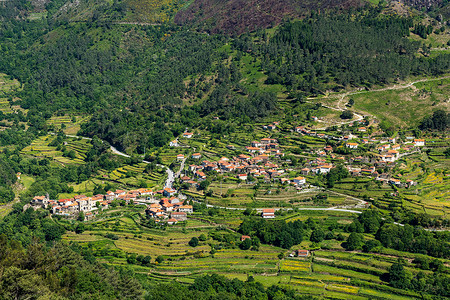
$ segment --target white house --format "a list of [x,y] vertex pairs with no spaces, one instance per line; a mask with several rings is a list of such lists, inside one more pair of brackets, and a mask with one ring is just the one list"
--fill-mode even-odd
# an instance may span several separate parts
[[275,213],[274,209],[263,209],[262,213],[262,217],[265,219],[271,219],[275,218]]
[[346,147],[352,149],[356,149],[358,148],[358,144],[356,143],[346,143]]
[[179,145],[177,140],[174,140],[170,142],[170,147],[178,147]]
[[244,181],[247,180],[248,177],[247,174],[239,174],[238,176],[238,180],[239,179]]
[[417,146],[425,146],[425,140],[423,139],[414,139],[414,145]]
[[186,131],[183,135],[184,138],[188,138],[189,139],[193,137],[193,133],[187,132]]
[[320,166],[320,173],[322,174],[326,174],[330,172],[332,168],[332,166],[328,165],[322,165],[324,166]]
[[182,205],[184,206],[180,206],[178,210],[178,212],[191,213],[193,213],[193,206],[191,205]]
[[192,158],[195,159],[200,159],[201,158],[201,154],[199,153],[194,153],[193,155],[192,153]]
[[293,181],[295,184],[300,185],[306,184],[306,181],[305,177],[302,177],[300,176],[295,178],[294,177]]

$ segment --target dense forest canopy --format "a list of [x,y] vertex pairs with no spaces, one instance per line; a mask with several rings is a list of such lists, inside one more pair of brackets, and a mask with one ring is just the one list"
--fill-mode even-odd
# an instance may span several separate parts
[[[350,12],[312,14],[303,21],[288,21],[281,25],[273,36],[260,31],[235,38],[198,33],[169,25],[153,26],[138,26],[120,25],[99,21],[70,23],[53,19],[24,22],[13,20],[1,23],[0,38],[0,69],[22,82],[25,89],[18,94],[21,98],[20,105],[28,111],[27,119],[37,130],[47,130],[44,120],[53,115],[76,111],[94,115],[83,128],[81,134],[92,136],[96,135],[121,149],[141,153],[146,148],[160,147],[187,128],[200,126],[203,121],[201,117],[219,116],[230,124],[258,120],[277,113],[278,107],[275,93],[249,90],[241,81],[243,77],[238,68],[244,55],[250,55],[253,61],[261,62],[260,71],[267,75],[266,85],[280,84],[294,95],[314,95],[351,86],[369,87],[378,84],[388,84],[411,75],[438,75],[448,70],[450,63],[450,55],[445,53],[429,59],[417,54],[423,45],[407,38],[413,25],[412,19],[381,14],[381,7],[359,8]],[[229,43],[237,55],[231,62],[223,47]]]

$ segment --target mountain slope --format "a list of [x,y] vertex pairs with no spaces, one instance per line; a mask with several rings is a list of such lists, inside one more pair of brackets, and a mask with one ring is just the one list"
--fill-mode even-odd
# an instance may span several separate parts
[[229,0],[225,1],[217,0],[196,0],[186,9],[180,10],[175,17],[175,22],[180,25],[191,24],[197,24],[205,30],[215,33],[221,32],[235,34],[239,34],[249,30],[253,30],[257,28],[266,28],[274,24],[278,24],[286,17],[296,17],[301,16],[312,10],[321,10],[331,8],[347,8],[360,6],[365,2],[361,0],[312,1],[314,0]]

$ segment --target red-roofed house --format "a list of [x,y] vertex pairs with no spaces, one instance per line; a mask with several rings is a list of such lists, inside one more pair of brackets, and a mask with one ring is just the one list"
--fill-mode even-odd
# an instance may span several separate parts
[[265,219],[270,219],[275,218],[275,210],[273,209],[263,209],[262,213],[262,217]]

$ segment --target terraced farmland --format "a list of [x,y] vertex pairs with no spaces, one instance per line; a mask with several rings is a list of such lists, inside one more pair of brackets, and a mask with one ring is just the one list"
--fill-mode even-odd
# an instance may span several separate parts
[[66,115],[62,116],[52,116],[46,123],[50,126],[54,126],[55,130],[56,131],[60,129],[62,129],[65,134],[72,135],[76,135],[80,129],[80,125],[84,122],[86,122],[89,118],[90,117],[82,116],[73,116]]
[[90,142],[87,140],[71,138],[67,138],[65,145],[64,145],[68,151],[74,150],[76,156],[73,158],[63,156],[63,152],[61,150],[57,150],[57,146],[52,146],[48,145],[56,138],[52,135],[47,135],[38,138],[32,142],[32,144],[28,146],[21,150],[21,153],[25,155],[41,158],[49,158],[54,160],[64,165],[68,164],[72,164],[79,165],[84,164],[84,160],[88,151],[91,147]]

